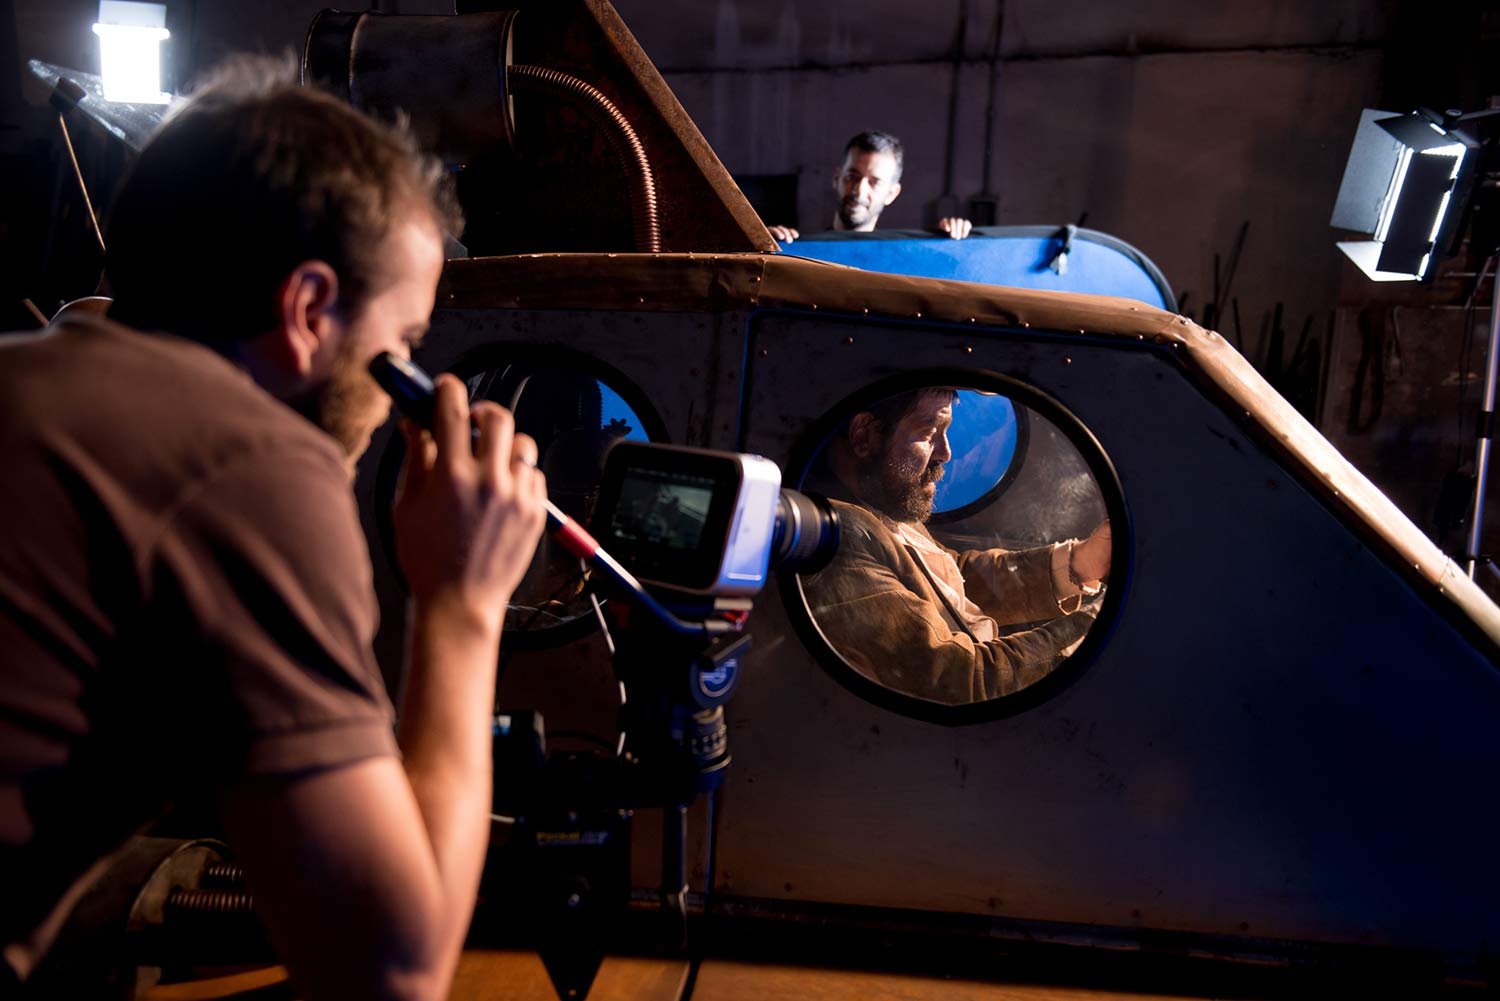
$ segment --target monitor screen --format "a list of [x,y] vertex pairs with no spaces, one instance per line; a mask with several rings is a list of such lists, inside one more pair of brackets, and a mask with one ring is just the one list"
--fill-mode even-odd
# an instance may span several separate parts
[[695,550],[700,543],[714,492],[714,480],[709,477],[651,468],[634,468],[627,472],[621,484],[619,499],[610,524],[610,534],[619,539],[677,550]]

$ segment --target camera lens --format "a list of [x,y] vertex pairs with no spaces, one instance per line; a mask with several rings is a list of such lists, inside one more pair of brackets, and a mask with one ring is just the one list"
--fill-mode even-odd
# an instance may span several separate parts
[[788,570],[804,574],[814,573],[826,566],[837,551],[839,536],[839,520],[830,502],[823,496],[782,488],[778,501],[771,547],[770,568],[778,570]]

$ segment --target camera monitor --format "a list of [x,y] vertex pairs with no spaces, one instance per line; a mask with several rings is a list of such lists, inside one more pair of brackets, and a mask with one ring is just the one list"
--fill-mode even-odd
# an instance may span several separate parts
[[590,526],[600,544],[645,582],[697,594],[744,595],[758,593],[767,576],[780,492],[780,469],[763,457],[691,448],[619,442],[608,452],[598,505]]

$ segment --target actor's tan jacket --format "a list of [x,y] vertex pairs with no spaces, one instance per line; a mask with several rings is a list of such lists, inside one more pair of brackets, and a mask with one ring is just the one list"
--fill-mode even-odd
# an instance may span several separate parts
[[964,576],[966,594],[1000,625],[1043,624],[984,642],[976,641],[950,613],[914,553],[883,520],[861,506],[833,500],[842,525],[838,554],[827,568],[802,580],[812,616],[836,651],[864,675],[891,689],[948,705],[982,701],[1017,691],[1039,681],[1062,660],[1062,651],[1082,637],[1094,619],[1090,611],[1063,612],[1054,593],[1051,546],[1022,550],[950,551]]

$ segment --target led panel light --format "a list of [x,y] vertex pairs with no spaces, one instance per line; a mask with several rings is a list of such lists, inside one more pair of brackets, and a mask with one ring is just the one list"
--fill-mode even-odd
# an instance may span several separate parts
[[1460,130],[1443,128],[1429,112],[1398,115],[1367,108],[1362,114],[1330,224],[1369,235],[1367,240],[1339,242],[1338,247],[1373,281],[1420,280],[1429,276],[1432,263],[1450,252],[1466,202],[1477,142]]
[[93,24],[93,30],[100,40],[101,72],[105,100],[116,102],[165,105],[172,97],[161,89],[160,43],[170,36],[165,26],[165,4],[137,2],[126,0],[101,0],[98,23]]

